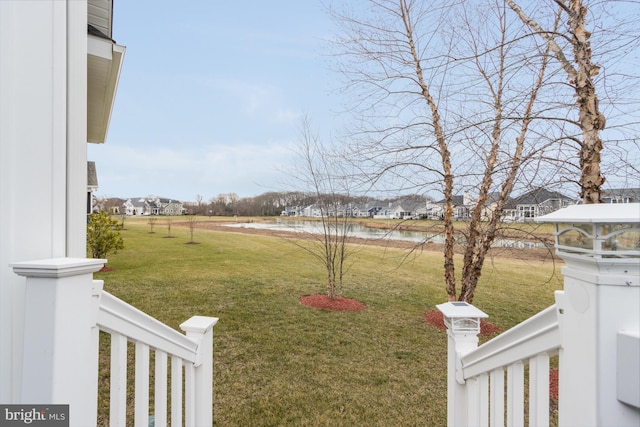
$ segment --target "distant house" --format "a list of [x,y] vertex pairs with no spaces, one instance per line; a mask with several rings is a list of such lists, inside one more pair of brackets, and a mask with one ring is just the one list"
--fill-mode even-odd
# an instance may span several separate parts
[[130,216],[145,215],[183,215],[185,210],[182,202],[175,200],[166,198],[152,197],[146,198],[144,197],[128,198],[124,204],[124,210],[125,214]]
[[125,212],[124,208],[126,201],[125,199],[117,198],[108,198],[100,201],[98,205],[99,210],[104,211],[112,215],[120,215]]
[[[474,206],[474,201],[466,191],[463,195],[457,195],[453,196],[452,200],[454,215],[454,220],[465,220],[470,218],[470,213]],[[444,214],[445,201],[444,199],[437,202],[437,204],[442,208],[441,214]]]
[[481,215],[481,219],[487,221],[491,218],[497,206],[498,201],[500,197],[500,192],[493,192],[488,194],[487,199],[482,208]]
[[617,189],[611,189],[603,190],[602,195],[602,199],[604,203],[635,203],[640,202],[640,188],[619,188]]
[[426,213],[425,204],[424,202],[417,202],[413,200],[401,200],[395,204],[389,203],[388,208],[377,207],[372,218],[393,219],[415,219],[423,217]]
[[294,217],[299,216],[303,216],[304,208],[300,206],[293,206],[289,207],[285,207],[285,209],[281,212],[281,216]]
[[424,210],[424,219],[438,220],[442,219],[444,214],[444,208],[443,204],[438,203],[428,200],[425,205]]
[[137,216],[147,214],[149,210],[147,202],[145,198],[131,198],[127,199],[123,205],[124,207],[124,213],[129,216]]
[[170,199],[164,198],[146,199],[147,206],[147,210],[148,214],[153,215],[183,215],[185,210],[182,202]]
[[319,206],[314,204],[306,207],[302,210],[302,216],[309,217],[321,217],[322,215],[322,208]]
[[381,210],[382,202],[375,200],[364,203],[356,204],[352,204],[350,211],[352,217],[368,218],[372,218]]
[[531,221],[535,218],[553,212],[557,210],[577,203],[577,201],[558,192],[552,191],[543,188],[539,188],[512,199],[506,204],[504,219],[506,221],[519,221],[517,222]]

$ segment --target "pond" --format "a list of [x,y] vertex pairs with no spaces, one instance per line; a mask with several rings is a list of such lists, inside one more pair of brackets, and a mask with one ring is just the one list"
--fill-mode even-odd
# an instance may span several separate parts
[[[378,240],[394,240],[407,241],[419,243],[423,242],[444,243],[444,235],[439,233],[434,234],[432,233],[412,231],[380,229],[367,227],[361,224],[349,224],[349,235],[358,238]],[[279,219],[274,223],[247,223],[225,224],[228,227],[262,229],[312,234],[323,234],[321,221],[285,220]],[[493,243],[494,247],[514,248],[525,249],[544,248],[544,244],[537,242],[522,241],[503,239],[496,239]],[[455,242],[459,244],[464,243],[464,237],[458,237]]]

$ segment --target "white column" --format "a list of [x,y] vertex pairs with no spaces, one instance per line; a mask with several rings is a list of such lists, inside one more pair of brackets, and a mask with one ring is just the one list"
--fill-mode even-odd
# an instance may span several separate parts
[[[68,29],[72,26],[79,28],[83,25],[67,14],[68,7],[75,10],[87,1],[0,1],[0,207],[0,337],[0,401],[14,403],[20,399],[24,317],[24,278],[16,276],[9,266],[12,262],[68,256],[67,237],[67,122],[81,114],[75,109],[75,114],[70,115],[67,101],[68,87],[76,82],[77,74],[68,74],[70,56],[78,57],[76,48],[82,44],[83,40],[70,40]],[[79,231],[76,246],[82,249],[81,235],[84,224],[75,224]],[[84,16],[83,38],[86,45],[86,15]],[[86,66],[75,71],[86,73]]]
[[[560,310],[559,323],[563,343],[560,354],[559,385],[560,390],[559,409],[559,425],[597,426],[606,425],[640,425],[640,409],[620,402],[617,398],[617,335],[619,331],[640,331],[640,261],[637,257],[628,259],[575,257],[564,255],[567,265],[562,269],[565,280],[563,293],[557,293],[556,299]],[[639,378],[629,379],[636,384]]]
[[[447,399],[447,423],[449,427],[471,425],[475,422],[469,419],[469,405],[473,406],[480,403],[476,402],[469,402],[470,397],[464,379],[461,358],[478,347],[478,335],[480,331],[480,320],[489,316],[472,305],[465,302],[447,302],[436,306],[443,314],[448,336],[448,376]],[[486,413],[478,407],[477,415]],[[478,393],[471,396],[479,397]]]
[[[193,418],[195,426],[202,427],[212,426],[213,422],[213,328],[217,322],[218,318],[195,316],[180,325],[181,329],[186,332],[186,336],[199,342],[197,350],[197,359],[194,365],[193,383],[194,400],[193,405],[194,415],[186,414],[188,418]],[[191,386],[188,383],[186,387]]]
[[96,336],[98,331],[96,325],[102,281],[93,281],[92,273],[100,269],[106,261],[101,259],[59,258],[11,264],[15,273],[26,278],[26,300],[24,336],[24,352],[21,403],[38,404],[69,404],[70,426],[90,426],[96,423],[97,399],[98,350]]
[[477,333],[467,332],[455,332],[451,329],[448,329],[448,374],[447,397],[447,425],[452,427],[455,426],[465,426],[469,425],[468,414],[468,396],[466,384],[462,377],[461,364],[461,357],[478,347],[478,338]]
[[72,83],[67,85],[66,162],[66,220],[67,228],[65,257],[84,257],[86,253],[86,220],[87,176],[87,38],[88,6],[87,1],[67,1],[66,10],[69,36],[67,42],[67,80]]

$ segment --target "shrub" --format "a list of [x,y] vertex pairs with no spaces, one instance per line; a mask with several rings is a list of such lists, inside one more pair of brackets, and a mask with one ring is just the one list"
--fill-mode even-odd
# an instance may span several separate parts
[[124,248],[124,243],[118,228],[118,221],[114,220],[105,212],[98,212],[89,215],[89,221],[87,227],[87,249],[91,254],[91,258],[105,258],[110,253],[115,254],[119,250]]

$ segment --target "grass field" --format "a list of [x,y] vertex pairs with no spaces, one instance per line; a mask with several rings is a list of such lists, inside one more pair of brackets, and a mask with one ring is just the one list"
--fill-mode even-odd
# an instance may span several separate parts
[[[196,230],[193,239],[199,244],[187,244],[190,238],[188,228],[172,227],[171,238],[166,238],[166,228],[158,223],[150,234],[150,226],[141,220],[127,220],[124,232],[125,249],[110,257],[108,265],[113,271],[96,274],[96,278],[104,280],[106,290],[174,328],[193,315],[213,316],[221,319],[214,330],[214,423],[218,426],[269,426],[284,425],[307,426],[437,426],[446,424],[446,332],[423,323],[423,314],[445,300],[441,254],[429,252],[413,255],[403,263],[405,252],[399,249],[366,246],[357,249],[351,259],[353,264],[345,282],[344,296],[362,301],[368,308],[358,312],[330,312],[302,306],[297,300],[300,296],[324,292],[324,273],[321,265],[286,239],[258,235]],[[490,315],[490,321],[503,329],[507,329],[553,303],[553,290],[561,288],[561,275],[551,262],[495,259],[489,262],[478,287],[474,304]]]

